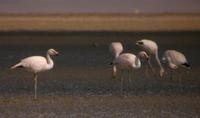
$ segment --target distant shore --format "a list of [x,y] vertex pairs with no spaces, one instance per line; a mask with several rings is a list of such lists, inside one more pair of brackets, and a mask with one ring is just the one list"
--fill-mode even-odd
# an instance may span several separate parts
[[124,31],[128,32],[147,31],[156,31],[154,32],[161,31],[200,31],[200,14],[0,14],[0,32],[15,31]]

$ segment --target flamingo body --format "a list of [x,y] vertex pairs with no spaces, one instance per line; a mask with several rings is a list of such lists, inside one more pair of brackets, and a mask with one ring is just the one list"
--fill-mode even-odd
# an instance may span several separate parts
[[121,43],[119,42],[112,42],[109,47],[109,49],[113,56],[115,56],[115,58],[119,56],[122,52],[123,51],[123,47]]
[[120,55],[114,60],[114,64],[118,65],[117,66],[117,68],[122,69],[137,69],[141,67],[141,63],[139,59],[140,58],[137,58],[134,54],[128,53],[124,53]]
[[[22,66],[24,68],[28,71],[35,73],[43,72],[44,71],[49,70],[54,67],[52,66],[54,65],[53,63],[50,65],[48,65],[46,58],[41,56],[32,56],[30,57],[29,57],[22,59],[20,63],[16,64],[19,66]],[[14,70],[14,67],[13,68]]]
[[163,61],[167,61],[170,68],[173,69],[178,69],[176,68],[180,67],[190,68],[190,65],[189,65],[187,60],[185,56],[180,52],[175,50],[169,50],[165,51],[165,52],[162,58]]

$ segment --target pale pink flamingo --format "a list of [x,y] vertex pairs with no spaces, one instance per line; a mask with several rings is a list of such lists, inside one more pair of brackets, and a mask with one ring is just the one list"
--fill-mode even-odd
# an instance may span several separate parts
[[[109,50],[114,57],[115,58],[116,58],[122,53],[123,49],[123,45],[119,42],[112,42],[109,47]],[[112,76],[115,77],[116,77],[114,70],[115,71],[116,71],[116,67],[114,64],[112,68],[113,72],[112,70]]]
[[179,68],[180,67],[188,69],[190,69],[190,66],[185,56],[181,52],[174,50],[166,50],[164,53],[163,57],[162,58],[163,62],[167,62],[168,65],[171,70],[171,77],[170,77],[172,80],[172,71]]
[[10,68],[13,69],[21,67],[26,69],[25,70],[29,71],[33,73],[34,73],[34,91],[35,89],[34,99],[37,99],[37,81],[38,73],[49,70],[53,68],[54,64],[53,59],[52,61],[51,56],[58,55],[58,52],[53,49],[50,49],[47,51],[46,58],[42,56],[31,56],[23,59],[18,63]]
[[117,75],[117,70],[120,70],[121,72],[121,96],[123,93],[123,85],[124,75],[123,77],[124,71],[130,71],[135,69],[139,69],[141,67],[141,63],[139,58],[133,54],[129,53],[123,53],[121,54],[113,60],[112,64],[116,66],[116,71],[114,71],[114,74]]
[[146,39],[143,39],[138,41],[137,40],[136,45],[137,45],[143,49],[148,55],[149,57],[148,61],[149,65],[151,65],[150,60],[151,62],[151,56],[154,55],[155,55],[156,60],[160,68],[160,72],[159,73],[160,77],[162,77],[164,73],[164,69],[160,61],[158,54],[158,47],[156,43],[154,41]]

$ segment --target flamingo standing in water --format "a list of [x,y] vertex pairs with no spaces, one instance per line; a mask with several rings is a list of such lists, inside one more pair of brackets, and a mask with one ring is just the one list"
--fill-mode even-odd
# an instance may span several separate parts
[[[112,42],[109,47],[109,50],[114,57],[115,58],[116,58],[122,53],[123,49],[123,47],[121,43],[119,42]],[[114,71],[118,71],[116,69],[116,67],[114,64],[112,70],[113,70],[112,75],[114,77],[116,77],[116,72]]]
[[[138,54],[138,56],[141,60],[143,64],[144,66],[145,64],[145,75],[148,76],[149,67],[152,68],[151,64],[152,63],[148,63],[149,61],[148,62],[149,58],[148,54],[144,51],[140,51]],[[148,64],[150,65],[147,65]],[[152,70],[153,70],[154,69],[152,69]]]
[[169,67],[171,70],[171,80],[172,78],[172,71],[179,68],[180,67],[187,68],[185,69],[190,69],[190,66],[185,56],[181,52],[174,50],[166,50],[164,53],[163,58],[162,56],[162,61],[167,62]]
[[129,71],[135,69],[139,69],[141,67],[141,63],[139,58],[133,54],[129,53],[125,53],[121,54],[113,60],[112,64],[116,66],[116,71],[114,71],[115,76],[117,73],[117,69],[121,70],[121,96],[123,93],[123,84],[124,76],[123,78],[124,71],[128,70]]
[[151,56],[154,55],[155,55],[156,60],[160,68],[160,72],[159,73],[160,77],[162,77],[164,73],[164,69],[160,61],[158,54],[158,47],[156,43],[154,41],[146,39],[144,39],[137,41],[136,44],[137,45],[143,49],[148,55],[149,57],[148,61],[149,65],[154,73],[155,73],[155,72],[152,67],[150,62],[151,60]]
[[49,70],[53,68],[54,64],[53,59],[52,61],[51,56],[58,55],[58,52],[53,49],[50,49],[47,51],[46,58],[42,56],[31,56],[23,59],[18,63],[10,68],[13,69],[21,67],[26,69],[26,70],[31,72],[34,73],[34,91],[35,89],[34,99],[37,99],[37,81],[38,73]]

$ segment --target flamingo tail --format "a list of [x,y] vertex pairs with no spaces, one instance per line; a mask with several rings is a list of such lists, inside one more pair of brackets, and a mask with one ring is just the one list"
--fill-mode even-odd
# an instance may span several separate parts
[[15,65],[10,68],[11,70],[16,68],[23,67],[21,63],[19,63]]
[[191,68],[190,64],[186,62],[187,63],[183,63],[182,65],[187,68],[190,69]]

